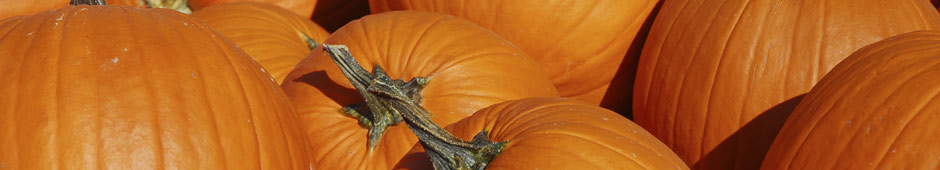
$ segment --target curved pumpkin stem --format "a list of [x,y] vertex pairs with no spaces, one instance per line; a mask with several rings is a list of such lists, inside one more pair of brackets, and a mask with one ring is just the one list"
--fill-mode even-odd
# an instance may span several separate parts
[[191,14],[192,12],[188,5],[188,1],[186,0],[143,0],[144,4],[145,4],[150,8],[163,8],[175,10],[179,12],[187,14]]
[[70,5],[106,5],[106,4],[105,0],[70,0]]
[[[350,54],[347,47],[343,45],[322,45],[347,77],[368,102],[369,108],[373,111],[380,110],[379,114],[389,118],[403,119],[409,127],[418,137],[421,143],[425,148],[435,169],[467,169],[480,170],[485,169],[488,163],[500,153],[505,146],[506,142],[493,142],[488,139],[488,133],[484,131],[477,134],[472,141],[463,141],[443,129],[432,121],[427,110],[420,106],[420,89],[427,83],[427,79],[419,78],[406,82],[389,78],[379,66],[375,66],[374,74],[367,73]],[[370,128],[370,138],[372,130]]]
[[318,43],[313,39],[311,38],[307,35],[303,33],[299,32],[297,32],[302,39],[307,43],[309,49],[312,50],[316,49],[317,46],[318,48]]
[[368,146],[370,154],[376,148],[388,126],[394,125],[402,121],[401,115],[393,114],[390,109],[382,104],[378,97],[366,90],[374,84],[389,84],[385,87],[395,88],[397,91],[406,93],[409,98],[416,101],[421,101],[420,92],[429,80],[426,78],[416,78],[408,82],[397,80],[391,80],[381,67],[375,65],[373,73],[366,71],[352,56],[346,47],[328,46],[324,45],[324,47],[329,53],[334,62],[338,65],[344,74],[361,95],[365,101],[364,108],[362,104],[344,107],[344,113],[360,121],[360,125],[368,129]]

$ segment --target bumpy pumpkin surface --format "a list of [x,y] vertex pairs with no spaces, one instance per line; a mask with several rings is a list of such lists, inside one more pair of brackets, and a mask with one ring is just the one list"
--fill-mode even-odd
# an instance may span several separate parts
[[[498,103],[483,109],[464,119],[450,125],[446,129],[458,138],[469,141],[481,131],[488,131],[490,141],[499,142],[508,141],[500,154],[488,164],[487,169],[538,169],[542,170],[593,169],[597,170],[642,169],[658,170],[675,169],[689,169],[680,158],[661,142],[641,127],[614,112],[581,101],[559,98],[529,98]],[[399,169],[432,169],[422,145],[417,145],[396,168]]]
[[0,4],[4,4],[0,8],[0,19],[2,19],[14,16],[31,15],[41,12],[45,11],[52,10],[68,5],[69,0],[36,0],[32,1],[20,0],[0,0]]
[[[632,76],[637,56],[626,56],[628,50],[641,27],[658,1],[654,0],[516,0],[509,1],[497,0],[370,0],[371,12],[376,13],[394,10],[417,10],[430,11],[448,14],[467,19],[493,31],[517,45],[542,65],[558,89],[561,96],[600,104],[608,88],[618,69],[629,70]],[[611,87],[631,89],[632,82],[622,87]],[[621,64],[627,65],[621,69]]]
[[193,10],[199,10],[210,6],[222,4],[226,3],[241,2],[256,2],[273,4],[289,10],[294,12],[308,19],[313,13],[317,0],[188,0],[189,7]]
[[857,51],[840,63],[811,90],[797,107],[779,133],[764,162],[762,169],[936,169],[940,168],[940,128],[935,128],[940,121],[940,66],[940,31],[921,31],[896,36],[865,47]]
[[280,83],[294,67],[298,63],[311,51],[310,45],[317,45],[325,40],[329,34],[325,30],[308,19],[280,7],[271,4],[252,2],[239,2],[212,6],[194,12],[192,16],[202,21],[227,37],[265,68],[266,72],[270,73],[272,77]]
[[[494,33],[465,20],[447,15],[416,11],[402,11],[371,15],[352,22],[336,31],[326,40],[325,44],[342,44],[347,46],[357,61],[367,70],[372,71],[375,65],[381,66],[392,79],[410,80],[417,76],[431,78],[421,93],[423,106],[435,114],[430,116],[438,124],[449,124],[467,116],[481,108],[508,100],[539,96],[557,96],[557,92],[539,66],[522,51]],[[367,142],[367,130],[360,126],[358,119],[346,116],[342,111],[343,106],[363,104],[363,100],[326,52],[317,48],[290,73],[281,86],[288,95],[301,118],[313,149],[316,167],[323,169],[391,169],[418,140],[404,123],[389,127],[375,149],[370,154]]]
[[940,16],[927,1],[917,0],[884,1],[878,0],[808,0],[786,1],[756,0],[733,0],[718,2],[703,0],[675,0],[665,1],[652,27],[640,59],[634,91],[634,120],[668,145],[694,169],[757,169],[766,152],[783,123],[803,95],[837,63],[859,48],[888,37],[916,30],[940,29]]
[[23,169],[309,169],[311,160],[298,119],[286,98],[271,78],[260,71],[260,66],[230,42],[195,19],[184,14],[164,9],[144,9],[125,6],[93,6],[82,5],[67,7],[26,17],[17,17],[0,22],[0,91],[0,162],[2,168]]

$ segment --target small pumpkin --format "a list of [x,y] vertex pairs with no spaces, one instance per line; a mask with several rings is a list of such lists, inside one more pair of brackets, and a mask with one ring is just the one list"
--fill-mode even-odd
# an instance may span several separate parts
[[225,38],[190,16],[169,10],[136,8],[127,6],[98,6],[76,5],[28,16],[14,17],[0,22],[0,95],[0,157],[0,169],[221,169],[244,168],[269,169],[309,169],[311,157],[299,121],[285,96],[252,59]]
[[[339,67],[333,63],[331,57],[319,47],[298,64],[281,85],[299,114],[316,158],[315,167],[323,169],[391,169],[417,141],[417,137],[409,131],[406,125],[397,122],[402,119],[376,107],[374,96],[364,96],[353,87],[375,82],[361,82],[375,78],[410,80],[391,82],[419,98],[424,107],[436,113],[430,117],[438,124],[449,124],[465,117],[481,108],[504,101],[532,97],[558,97],[557,93],[550,81],[538,65],[522,51],[496,34],[465,20],[444,14],[416,11],[398,11],[371,15],[350,23],[336,31],[326,40],[325,44],[347,44],[350,55],[356,59],[346,64],[364,65],[355,75],[360,79],[350,82],[340,69],[348,66]],[[365,70],[376,70],[374,75]]]
[[940,101],[937,97],[940,90],[940,52],[940,31],[918,31],[888,38],[860,49],[837,65],[803,98],[777,136],[762,165],[761,169],[940,169],[940,128],[935,128],[940,121]]
[[[480,162],[487,161],[485,169],[538,169],[542,170],[589,169],[657,169],[689,169],[680,158],[661,142],[641,127],[612,111],[587,103],[570,99],[556,98],[528,98],[495,104],[478,111],[471,116],[447,126],[446,130],[436,133],[449,133],[462,140],[481,143],[484,138],[494,142],[502,142],[499,150],[491,160],[474,160]],[[431,169],[431,163],[425,151],[426,142],[434,141],[427,138],[421,138],[423,145],[417,145],[395,169]],[[452,155],[460,156],[460,149],[434,150],[445,157]],[[461,156],[460,160],[475,159]],[[453,143],[439,142],[438,144],[448,145]],[[443,169],[435,165],[435,169]]]
[[188,6],[193,10],[199,10],[210,6],[222,4],[226,3],[241,2],[256,2],[273,4],[284,8],[294,12],[299,15],[308,18],[313,14],[315,6],[317,5],[317,0],[182,0],[187,2]]
[[16,16],[28,15],[32,15],[40,12],[52,10],[66,6],[69,4],[69,0],[33,0],[29,1],[25,0],[0,0],[0,9],[0,19]]
[[[632,78],[639,52],[627,55],[632,43],[659,0],[587,0],[565,1],[525,0],[486,0],[464,1],[442,0],[370,0],[369,3],[372,14],[396,10],[419,10],[443,13],[466,19],[489,29],[512,42],[540,63],[551,78],[561,96],[581,100],[600,105],[609,89],[616,91],[629,91],[632,87]],[[630,70],[623,74],[630,74],[622,86],[608,87],[619,70]],[[629,103],[629,97],[610,97],[616,101],[605,101],[609,103]],[[629,95],[627,94],[610,94],[614,95]]]
[[254,2],[237,2],[212,6],[195,12],[191,15],[225,36],[232,41],[259,63],[279,84],[294,67],[298,63],[317,46],[319,42],[323,42],[329,34],[321,27],[309,20],[283,8],[270,4]]
[[804,94],[836,64],[856,49],[888,37],[912,31],[940,29],[940,15],[927,1],[917,0],[892,1],[872,0],[827,0],[771,1],[731,0],[718,3],[707,0],[675,0],[665,1],[653,25],[640,58],[634,91],[634,121],[648,130],[669,146],[694,169],[757,169],[783,123]]

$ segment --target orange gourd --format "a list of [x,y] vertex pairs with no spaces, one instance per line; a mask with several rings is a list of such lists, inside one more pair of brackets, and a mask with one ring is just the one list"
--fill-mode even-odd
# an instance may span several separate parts
[[68,5],[69,0],[0,0],[0,20],[13,16],[32,15],[40,12],[57,9]]
[[310,18],[314,11],[314,9],[317,3],[317,0],[188,0],[187,4],[192,10],[197,11],[201,9],[215,5],[227,3],[240,2],[257,2],[273,4],[289,10],[294,12],[306,18]]
[[[632,88],[632,79],[620,86],[608,87],[619,70],[625,70],[628,77],[632,77],[639,52],[627,57],[628,50],[658,0],[580,0],[576,1],[516,0],[511,1],[493,0],[459,1],[447,0],[370,0],[370,7],[372,14],[395,10],[420,10],[444,13],[467,19],[486,28],[491,30],[512,42],[531,56],[546,70],[562,97],[572,98],[597,104],[601,104],[607,90],[628,91]],[[613,97],[617,101],[604,101],[608,103],[629,103],[629,97]],[[611,94],[615,95],[630,95],[628,94]]]
[[766,152],[783,123],[803,95],[837,63],[854,51],[863,46],[888,37],[916,30],[940,29],[940,16],[928,1],[918,0],[885,1],[877,0],[800,0],[796,1],[732,0],[719,3],[704,0],[665,1],[652,27],[640,59],[634,91],[634,121],[648,130],[669,146],[694,169],[757,169]]
[[[416,11],[402,11],[371,15],[352,22],[336,31],[326,40],[325,44],[346,44],[357,62],[370,71],[379,65],[391,79],[412,80],[424,88],[412,88],[425,107],[435,113],[432,117],[437,124],[449,124],[465,117],[479,109],[493,104],[509,100],[541,96],[548,97],[557,96],[557,92],[539,66],[523,52],[501,37],[466,20],[441,14]],[[361,95],[333,62],[327,52],[317,48],[291,72],[281,85],[298,112],[312,147],[316,169],[391,169],[418,140],[403,122],[395,124],[392,117],[373,118],[366,113],[357,118],[343,108],[373,108],[376,103],[367,103]],[[370,117],[373,123],[359,122]],[[365,128],[359,124],[367,124],[374,128]],[[375,128],[388,124],[387,129]],[[370,115],[385,115],[379,112]],[[371,136],[371,132],[381,136]]]
[[99,6],[77,5],[28,16],[14,17],[0,22],[0,95],[0,157],[1,169],[254,169],[309,169],[311,160],[300,123],[289,102],[273,80],[260,71],[260,67],[234,44],[188,15],[164,9],[146,9],[123,6]]
[[940,92],[940,45],[940,31],[920,31],[895,36],[860,49],[837,65],[804,97],[781,130],[763,163],[762,169],[853,169],[857,170],[874,169],[940,169],[940,129],[935,127],[940,120],[940,101],[937,97]]
[[[641,127],[614,112],[580,101],[558,98],[530,98],[499,103],[480,110],[469,117],[452,124],[445,129],[460,139],[469,141],[482,131],[488,132],[488,139],[495,141],[506,141],[504,147],[496,157],[488,163],[487,169],[537,169],[541,170],[598,169],[645,169],[654,170],[677,169],[689,169],[680,158],[661,142]],[[414,149],[395,169],[431,169],[431,164],[422,145],[416,145]]]
[[212,6],[194,12],[192,16],[202,21],[231,40],[260,64],[279,84],[287,75],[319,42],[323,42],[329,34],[324,29],[307,19],[285,9],[271,4],[252,2],[238,2]]

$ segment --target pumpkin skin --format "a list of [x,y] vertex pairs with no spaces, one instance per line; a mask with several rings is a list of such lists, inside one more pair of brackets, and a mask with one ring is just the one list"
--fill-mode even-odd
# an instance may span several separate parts
[[[480,110],[471,116],[450,125],[445,129],[460,139],[469,141],[478,133],[484,130],[488,131],[490,140],[495,142],[502,141],[509,141],[500,154],[488,164],[487,169],[543,169],[547,170],[586,169],[689,169],[680,158],[661,142],[641,127],[612,111],[577,100],[558,98],[528,98],[499,103]],[[433,169],[422,145],[417,144],[396,169]]]
[[311,52],[307,40],[303,35],[313,39],[315,46],[318,42],[322,42],[330,35],[324,29],[307,19],[287,10],[277,6],[263,3],[251,2],[238,2],[212,6],[194,12],[192,16],[202,21],[231,40],[260,64],[279,84],[294,67],[298,63]]
[[799,96],[805,93],[836,64],[858,48],[885,38],[910,31],[940,28],[940,17],[927,1],[912,0],[896,1],[805,0],[801,1],[755,1],[735,0],[717,3],[701,0],[665,1],[652,27],[639,62],[634,92],[634,121],[648,130],[669,146],[694,169],[757,169],[780,128],[799,100]]
[[294,12],[306,18],[310,18],[313,13],[315,5],[317,4],[317,0],[188,0],[188,4],[191,9],[195,11],[211,6],[220,4],[238,2],[257,2],[273,4],[284,8]]
[[318,0],[317,4],[311,19],[318,24],[324,27],[327,31],[332,32],[353,20],[358,19],[366,15],[370,14],[369,4],[369,0]]
[[198,21],[184,14],[164,9],[145,9],[126,6],[96,6],[78,5],[25,17],[14,17],[0,23],[0,79],[4,80],[0,87],[0,132],[0,159],[6,169],[222,169],[240,168],[263,169],[309,169],[311,159],[299,121],[287,99],[272,79],[261,71],[259,66],[231,42]]
[[41,12],[55,9],[69,5],[69,0],[35,0],[31,1],[17,0],[0,0],[0,4],[4,4],[0,8],[0,19],[2,19],[14,16],[28,15],[32,15]]
[[940,169],[940,144],[935,141],[940,138],[940,129],[934,127],[940,120],[940,102],[936,98],[940,88],[940,82],[937,78],[940,74],[940,31],[919,31],[892,37],[865,47],[857,51],[840,63],[815,86],[799,104],[779,133],[764,162],[761,169]]
[[[550,81],[537,64],[522,51],[497,35],[468,21],[448,15],[417,11],[402,11],[371,15],[352,22],[336,31],[326,40],[325,44],[342,44],[348,46],[351,53],[366,70],[372,71],[374,65],[380,65],[392,79],[411,80],[415,76],[430,77],[430,81],[421,93],[423,106],[434,114],[430,116],[435,123],[446,125],[468,116],[478,109],[503,101],[531,97],[558,97],[557,93]],[[344,115],[341,111],[343,106],[363,103],[362,98],[324,50],[320,47],[298,64],[281,86],[299,114],[309,139],[316,169],[391,169],[417,142],[417,138],[404,123],[389,126],[376,149],[369,155],[367,143],[367,130],[360,126],[358,120]]]
[[[544,67],[562,97],[572,98],[600,105],[618,69],[629,70],[632,76],[638,52],[631,56],[626,56],[632,42],[646,19],[659,0],[586,0],[574,1],[516,0],[512,1],[494,0],[463,1],[443,0],[370,0],[370,9],[374,13],[396,10],[420,10],[444,13],[467,19],[493,31],[509,40],[525,51]],[[623,86],[613,88],[631,89],[632,82],[628,82]],[[629,101],[607,101],[611,103],[629,103]],[[629,97],[616,99],[629,100]],[[625,66],[621,68],[622,62]]]

